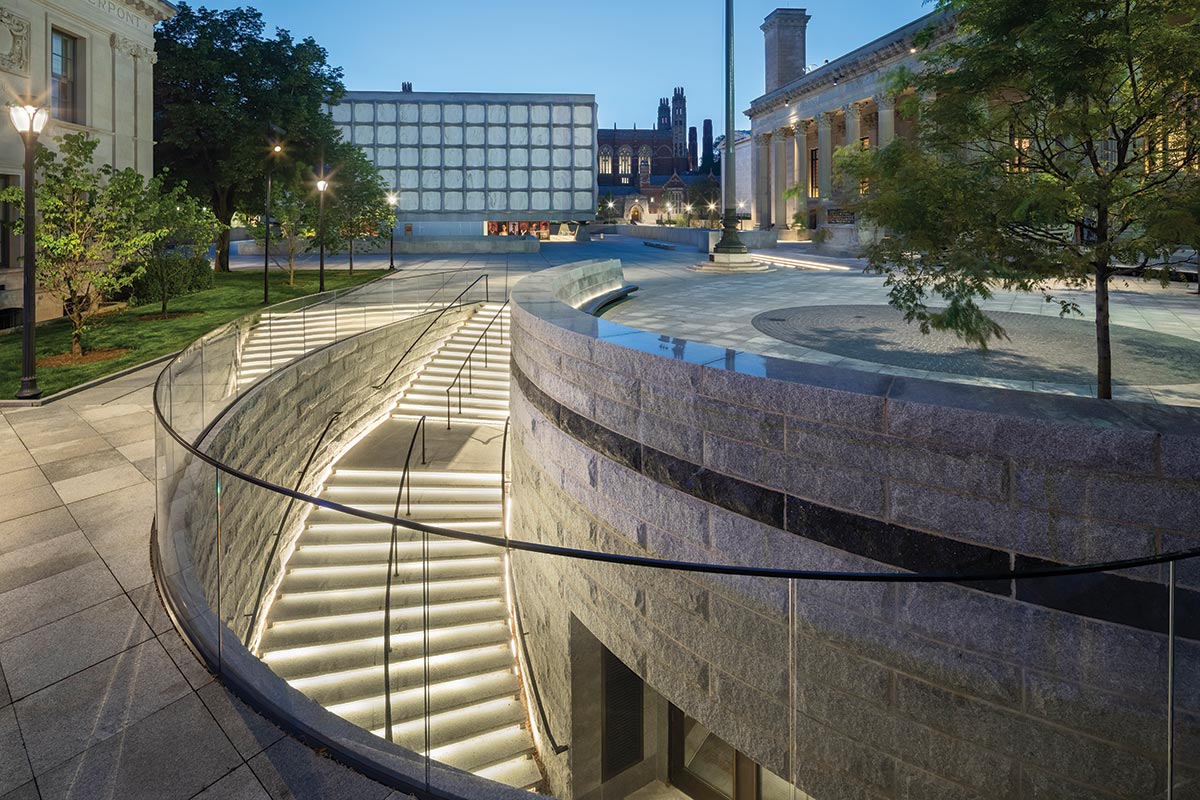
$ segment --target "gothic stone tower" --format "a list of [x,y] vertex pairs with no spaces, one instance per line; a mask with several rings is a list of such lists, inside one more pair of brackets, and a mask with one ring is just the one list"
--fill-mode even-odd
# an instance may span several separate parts
[[714,167],[714,149],[713,126],[711,118],[703,121],[702,157],[699,169],[703,172],[711,171]]
[[697,129],[694,125],[688,128],[688,154],[689,164],[688,169],[692,172],[696,171],[698,162],[697,159],[698,155],[697,150]]
[[687,125],[686,100],[683,87],[675,87],[672,102],[672,111],[671,128],[673,136],[673,154],[676,160],[676,170],[682,172],[687,170],[688,153],[687,144]]
[[657,130],[662,131],[670,130],[671,124],[670,108],[668,98],[660,98],[658,114]]

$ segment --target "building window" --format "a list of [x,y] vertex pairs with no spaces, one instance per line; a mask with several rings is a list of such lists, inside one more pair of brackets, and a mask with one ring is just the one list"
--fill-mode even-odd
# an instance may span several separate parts
[[79,61],[81,47],[78,39],[55,29],[52,33],[51,64],[51,115],[54,119],[82,125],[82,110],[80,100]]
[[638,160],[638,171],[640,175],[647,176],[651,175],[651,153],[649,147],[643,147],[639,149]]
[[869,136],[860,138],[859,143],[860,149],[865,150],[870,149],[871,145],[871,140]]
[[632,174],[632,151],[627,148],[622,148],[619,153],[619,173],[626,176]]
[[599,159],[599,170],[600,174],[611,174],[613,163],[611,151],[609,148],[605,147],[601,149]]
[[809,177],[809,189],[808,196],[814,198],[819,196],[818,155],[819,151],[816,147],[810,150]]

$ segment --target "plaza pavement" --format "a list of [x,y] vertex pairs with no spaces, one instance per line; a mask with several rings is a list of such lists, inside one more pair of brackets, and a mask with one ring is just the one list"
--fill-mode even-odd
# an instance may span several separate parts
[[[181,641],[162,608],[150,573],[149,536],[154,510],[152,384],[162,366],[156,364],[40,407],[0,409],[0,800],[234,798],[400,798],[397,794],[311,752],[240,703],[206,672]],[[768,308],[826,302],[885,303],[881,279],[861,274],[779,271],[757,276],[724,277],[686,272],[700,254],[647,248],[638,240],[612,238],[586,245],[550,244],[540,254],[397,258],[400,276],[418,270],[487,268],[497,286],[510,285],[529,271],[587,258],[620,257],[629,280],[643,286],[640,295],[610,312],[609,317],[666,334],[788,357],[805,356],[751,328],[749,318]],[[1177,286],[1166,289],[1140,283],[1116,290],[1113,321],[1200,339],[1200,300]],[[1006,310],[1046,311],[1039,299],[999,296],[994,303]]]

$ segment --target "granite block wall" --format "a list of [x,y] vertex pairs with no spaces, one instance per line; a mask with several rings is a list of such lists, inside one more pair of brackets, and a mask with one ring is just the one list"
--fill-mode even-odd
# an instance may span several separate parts
[[[1200,477],[1193,468],[1200,450],[1200,418],[1197,413],[930,383],[771,360],[648,336],[582,316],[555,299],[573,281],[568,266],[527,278],[513,291],[513,538],[686,561],[848,572],[997,572],[1140,556],[1200,545]],[[1166,594],[1161,566],[1066,578],[950,584],[819,582],[683,573],[519,553],[513,564],[535,670],[555,736],[568,739],[576,712],[595,698],[573,696],[567,641],[574,617],[661,694],[763,765],[816,797],[1154,797],[1166,794]],[[1200,604],[1194,568],[1181,566],[1176,619],[1176,797],[1200,797]],[[558,795],[577,797],[568,753],[542,753]]]

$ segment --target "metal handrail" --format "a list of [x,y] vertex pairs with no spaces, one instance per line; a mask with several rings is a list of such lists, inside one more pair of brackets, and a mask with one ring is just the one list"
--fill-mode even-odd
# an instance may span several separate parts
[[513,619],[515,624],[514,639],[520,644],[521,660],[526,667],[521,673],[527,680],[527,684],[544,731],[554,754],[558,755],[568,751],[568,745],[560,744],[552,732],[538,686],[536,676],[531,667],[531,659],[526,641],[527,635],[523,625],[512,568],[511,552],[508,546],[510,538],[507,520],[507,506],[508,484],[506,473],[507,455],[507,445],[510,427],[511,417],[506,417],[502,441],[500,467],[502,529],[504,533],[506,556],[505,560]]
[[[298,498],[294,495],[289,498],[275,535],[269,555],[263,566],[253,612],[249,614],[250,620],[244,643],[249,648],[257,625],[270,566],[278,549],[287,521]],[[298,492],[316,456],[319,449],[332,426],[342,414],[340,410],[333,413],[312,448],[304,467],[300,470],[296,483],[296,491]]]
[[[383,669],[384,679],[385,715],[387,739],[394,742],[391,700],[390,664],[391,636],[391,592],[393,580],[393,568],[399,576],[396,560],[398,546],[397,525],[393,523],[391,530],[385,592]],[[422,416],[417,423],[411,438],[398,488],[394,510],[394,517],[399,517],[400,503],[407,487],[407,499],[406,514],[411,514],[411,481],[409,481],[411,459],[418,432],[422,441],[421,461],[422,465],[427,463],[425,428],[426,417]],[[423,564],[427,564],[427,545],[428,539],[426,534],[423,549]]]
[[443,307],[423,332],[414,339],[401,357],[395,363],[389,372],[380,383],[372,387],[377,391],[382,389],[392,377],[415,347],[449,309],[453,307],[471,289],[482,280],[484,285],[485,303],[489,301],[488,278],[487,273],[483,273],[473,281],[452,300]]
[[[484,367],[488,366],[487,343],[486,337],[492,326],[502,315],[509,302],[507,298],[486,326],[467,354],[463,363],[446,389],[447,419],[447,430],[451,430],[451,392],[457,385],[458,389],[458,401],[459,413],[462,414],[462,393],[460,379],[465,368],[468,374],[468,394],[473,393],[473,375],[472,358],[481,341],[484,346]],[[501,342],[504,341],[503,321],[501,321]]]

